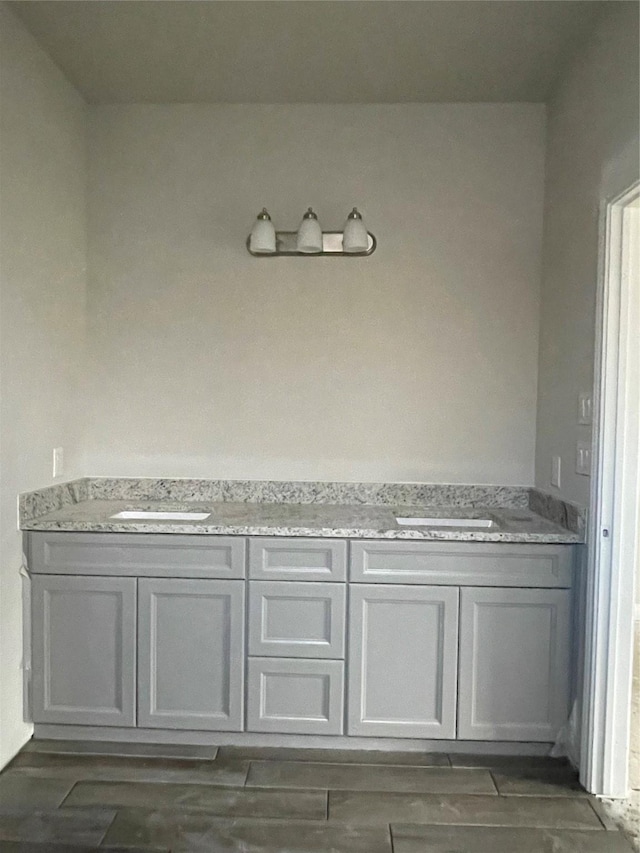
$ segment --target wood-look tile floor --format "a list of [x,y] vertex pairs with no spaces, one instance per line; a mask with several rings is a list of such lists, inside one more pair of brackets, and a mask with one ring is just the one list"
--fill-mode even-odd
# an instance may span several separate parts
[[303,749],[133,746],[32,740],[0,776],[0,853],[275,853],[631,853],[632,847],[624,835],[610,827],[597,802],[581,789],[573,770],[561,761],[539,758],[486,757],[420,753]]

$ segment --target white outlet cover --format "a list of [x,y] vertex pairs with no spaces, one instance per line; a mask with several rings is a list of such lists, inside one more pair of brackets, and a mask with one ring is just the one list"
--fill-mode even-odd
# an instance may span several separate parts
[[591,392],[583,392],[578,395],[578,424],[583,425],[588,425],[592,424],[593,414],[593,398]]
[[551,485],[557,488],[561,488],[561,456],[552,456],[551,477]]
[[591,468],[592,446],[590,442],[578,441],[576,445],[576,473],[580,475],[587,476],[591,476]]

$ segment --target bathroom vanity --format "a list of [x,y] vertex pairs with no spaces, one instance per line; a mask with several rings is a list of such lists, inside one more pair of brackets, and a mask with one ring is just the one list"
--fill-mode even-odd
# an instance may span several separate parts
[[[30,704],[37,735],[142,740],[214,740],[239,743],[310,742],[340,743],[389,738],[416,741],[553,742],[568,715],[571,675],[571,605],[576,536],[521,510],[492,510],[493,529],[448,527],[365,526],[359,513],[390,512],[386,507],[327,507],[325,512],[360,517],[361,528],[315,526],[322,534],[312,537],[298,516],[308,510],[292,507],[288,526],[282,523],[287,507],[263,510],[281,518],[269,528],[249,524],[247,535],[202,532],[203,519],[191,523],[198,532],[185,532],[187,522],[114,518],[121,505],[89,501],[90,507],[74,506],[76,528],[53,514],[32,522],[25,538],[31,585],[32,646]],[[257,535],[267,529],[296,535]],[[325,535],[338,529],[351,535]],[[509,530],[520,520],[520,534]]]

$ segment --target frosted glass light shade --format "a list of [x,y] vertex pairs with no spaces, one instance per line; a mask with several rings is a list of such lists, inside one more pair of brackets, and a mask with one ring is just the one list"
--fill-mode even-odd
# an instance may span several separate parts
[[347,253],[359,253],[367,251],[369,247],[369,239],[367,230],[361,215],[355,207],[346,220],[343,233],[343,251]]
[[322,237],[322,231],[316,215],[310,207],[305,214],[301,223],[298,229],[297,236],[296,248],[298,252],[307,253],[318,253],[322,251],[323,244]]
[[264,254],[272,254],[276,252],[276,235],[275,228],[267,211],[264,207],[263,210],[258,216],[251,232],[249,245],[252,252]]

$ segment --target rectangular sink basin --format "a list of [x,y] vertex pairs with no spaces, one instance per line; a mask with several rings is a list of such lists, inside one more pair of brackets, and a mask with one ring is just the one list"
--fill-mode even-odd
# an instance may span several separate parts
[[207,519],[212,513],[198,512],[146,511],[122,511],[110,517],[113,519],[136,520],[153,520],[196,521]]
[[459,528],[482,529],[487,529],[494,526],[494,522],[490,519],[476,518],[451,518],[417,517],[396,517],[397,524],[404,526],[454,527]]

